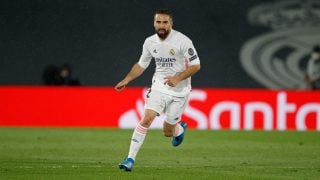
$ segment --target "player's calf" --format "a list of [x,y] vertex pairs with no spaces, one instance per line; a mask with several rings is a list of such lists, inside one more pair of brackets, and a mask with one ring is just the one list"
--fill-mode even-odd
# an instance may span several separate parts
[[164,129],[163,132],[164,136],[167,137],[172,137],[174,133],[172,129]]

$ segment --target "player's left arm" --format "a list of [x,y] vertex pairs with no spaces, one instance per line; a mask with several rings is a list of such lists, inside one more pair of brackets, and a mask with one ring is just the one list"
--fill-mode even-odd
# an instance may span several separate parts
[[172,87],[175,87],[179,82],[184,80],[188,78],[196,73],[200,70],[201,66],[200,64],[195,64],[197,65],[192,65],[187,68],[186,70],[175,76],[169,76],[164,78],[165,80],[165,84],[166,84]]
[[177,75],[173,76],[169,76],[164,78],[165,80],[165,84],[170,85],[168,86],[174,87],[181,81],[185,80],[199,71],[201,67],[199,57],[198,57],[196,49],[195,49],[191,40],[187,38],[184,38],[181,45],[181,50],[183,57],[189,60],[188,65],[188,66],[184,71]]

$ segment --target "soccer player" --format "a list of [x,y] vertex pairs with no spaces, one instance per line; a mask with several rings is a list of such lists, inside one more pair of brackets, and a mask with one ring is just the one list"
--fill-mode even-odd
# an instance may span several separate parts
[[320,88],[320,47],[319,45],[315,45],[311,54],[311,56],[308,62],[307,66],[305,79],[307,83],[307,88],[311,90],[319,90]]
[[140,76],[149,65],[153,58],[155,61],[156,67],[154,75],[152,79],[152,85],[147,95],[144,115],[142,119],[136,127],[133,133],[128,155],[123,162],[119,163],[119,168],[127,171],[131,171],[137,154],[140,148],[143,143],[148,130],[154,119],[162,113],[165,113],[166,117],[163,126],[164,137],[172,137],[172,146],[178,146],[182,143],[187,124],[181,121],[181,116],[187,105],[189,96],[191,89],[191,76],[200,70],[200,61],[192,42],[188,37],[172,28],[173,24],[173,18],[171,13],[167,10],[157,10],[154,16],[154,26],[156,34],[149,37],[144,41],[142,54],[138,62],[131,69],[124,79],[115,86],[116,91],[122,91],[129,82]]

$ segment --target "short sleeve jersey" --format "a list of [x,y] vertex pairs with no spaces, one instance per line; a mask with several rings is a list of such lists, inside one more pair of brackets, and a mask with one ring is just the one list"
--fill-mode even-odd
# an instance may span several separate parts
[[177,86],[172,87],[164,83],[167,76],[173,76],[177,75],[185,70],[188,66],[201,64],[199,58],[191,40],[188,37],[177,31],[172,29],[168,37],[164,40],[160,40],[157,34],[152,35],[146,39],[143,45],[143,51],[138,63],[142,68],[146,69],[149,65],[152,59],[155,61],[156,67],[154,75],[152,79],[152,83],[151,90],[158,91],[170,95],[178,97],[183,97],[190,93],[191,89],[191,77],[179,82]]

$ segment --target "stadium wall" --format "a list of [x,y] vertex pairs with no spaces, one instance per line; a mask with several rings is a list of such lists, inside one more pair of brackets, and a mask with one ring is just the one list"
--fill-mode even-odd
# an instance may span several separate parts
[[[134,128],[141,118],[143,113],[144,98],[148,89],[140,87],[129,87],[123,92],[117,92],[111,87],[56,87],[34,86],[0,86],[0,127],[89,127],[112,128]],[[207,129],[214,130],[247,130],[284,131],[288,130],[299,131],[320,131],[320,92],[312,91],[275,90],[251,89],[196,88],[191,92],[189,104],[183,116],[183,120],[188,122],[190,128],[203,130]],[[151,128],[161,128],[164,117],[163,114],[156,119]]]
[[[202,70],[193,79],[193,86],[198,87],[244,88],[293,89],[305,89],[304,74],[308,58],[313,45],[320,42],[320,0],[314,0],[303,1],[293,0],[164,0],[151,1],[147,0],[98,0],[90,1],[86,0],[66,1],[59,0],[47,1],[26,1],[0,0],[0,7],[1,16],[0,21],[0,85],[43,85],[42,74],[47,65],[60,65],[68,62],[73,67],[73,76],[79,79],[83,86],[112,86],[119,81],[139,58],[145,38],[154,33],[153,22],[153,14],[156,9],[163,8],[171,9],[174,16],[174,28],[190,37],[196,48],[202,63]],[[149,85],[154,68],[150,67],[142,76],[131,84],[143,87]]]

